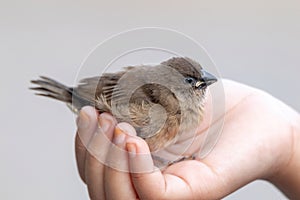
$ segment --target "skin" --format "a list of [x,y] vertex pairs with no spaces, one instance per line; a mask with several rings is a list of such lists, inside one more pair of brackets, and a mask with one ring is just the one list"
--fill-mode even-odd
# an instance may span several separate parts
[[[77,163],[80,176],[87,185],[90,197],[94,200],[107,199],[219,199],[231,193],[254,180],[263,179],[272,183],[285,193],[288,198],[294,199],[299,198],[300,194],[298,188],[300,184],[300,115],[289,107],[273,97],[259,90],[228,80],[223,80],[225,92],[225,123],[219,141],[210,154],[203,159],[189,160],[176,163],[162,170],[154,170],[148,146],[145,141],[137,137],[133,127],[125,123],[117,123],[113,117],[106,113],[99,114],[92,107],[85,107],[81,110],[78,120],[78,129],[75,142]],[[119,171],[103,164],[99,160],[106,158],[108,162],[115,158],[119,160],[122,166],[131,168],[134,172]],[[197,134],[201,135],[208,127],[209,123],[205,121],[199,125]],[[195,153],[196,149],[192,146],[186,153],[190,154]],[[120,148],[110,148],[109,140]],[[137,170],[147,171],[144,173],[133,173]],[[208,118],[210,113],[208,111],[204,119]],[[207,111],[211,105],[207,102]],[[177,145],[183,144],[184,138]],[[197,146],[197,139],[193,145]],[[123,153],[118,149],[124,149]],[[214,121],[211,126],[215,125]]]

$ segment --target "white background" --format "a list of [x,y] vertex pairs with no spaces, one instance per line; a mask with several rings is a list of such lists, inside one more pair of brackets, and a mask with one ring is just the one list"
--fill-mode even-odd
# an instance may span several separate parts
[[[7,1],[0,0],[0,65],[1,69],[0,90],[1,103],[0,150],[0,199],[10,200],[23,199],[66,199],[79,200],[88,198],[85,186],[79,178],[75,164],[74,145],[75,125],[73,116],[63,104],[35,97],[28,89],[30,79],[35,78],[39,75],[48,75],[69,84],[73,83],[78,68],[85,57],[97,44],[113,34],[129,29],[144,26],[158,26],[170,28],[183,32],[192,37],[205,47],[217,65],[223,76],[238,81],[263,89],[300,111],[299,57],[300,47],[300,2],[296,0],[278,1],[263,1],[259,0],[245,1],[174,1],[169,0],[159,1],[139,1],[135,0],[119,1],[78,1],[56,0],[40,1],[36,0],[18,1],[13,0]],[[258,181],[247,186],[226,198],[227,200],[236,199],[284,199],[284,196],[269,183]]]

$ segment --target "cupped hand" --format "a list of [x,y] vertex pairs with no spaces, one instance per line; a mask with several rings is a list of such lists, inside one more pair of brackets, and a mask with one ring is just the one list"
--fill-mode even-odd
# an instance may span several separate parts
[[[288,165],[294,150],[295,135],[293,122],[299,119],[299,115],[287,106],[269,95],[265,93],[247,86],[231,81],[223,80],[225,92],[225,110],[223,114],[225,121],[219,141],[210,154],[203,159],[189,160],[176,163],[162,170],[157,169],[154,165],[146,142],[137,136],[133,127],[125,123],[119,123],[110,115],[106,113],[99,114],[92,107],[86,107],[81,110],[77,123],[78,129],[76,136],[76,156],[79,173],[82,179],[87,185],[89,193],[91,199],[215,199],[219,199],[225,196],[250,182],[257,179],[273,180],[273,177],[280,173]],[[217,122],[208,123],[199,124],[197,135],[201,135],[208,127],[212,128]],[[188,149],[188,155],[195,153],[196,148]],[[197,141],[192,145],[197,147]]]

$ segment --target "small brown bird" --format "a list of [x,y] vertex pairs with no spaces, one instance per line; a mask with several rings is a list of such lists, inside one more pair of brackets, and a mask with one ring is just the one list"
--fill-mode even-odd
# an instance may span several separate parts
[[105,73],[100,76],[83,79],[77,87],[68,87],[52,79],[43,76],[38,80],[32,80],[31,82],[39,86],[31,89],[41,92],[36,95],[53,98],[67,103],[76,114],[83,106],[93,106],[101,112],[109,112],[116,118],[118,122],[128,122],[136,129],[137,135],[146,140],[152,152],[160,150],[171,144],[175,143],[177,138],[183,133],[195,129],[202,120],[205,95],[208,86],[217,81],[216,77],[208,73],[202,69],[201,65],[189,58],[175,57],[154,66],[142,65],[144,66],[132,66],[124,68],[124,70],[116,73]]

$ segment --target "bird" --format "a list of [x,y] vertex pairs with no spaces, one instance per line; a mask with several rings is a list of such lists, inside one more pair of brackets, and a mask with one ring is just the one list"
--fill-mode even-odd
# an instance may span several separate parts
[[30,80],[36,86],[29,89],[35,90],[37,95],[52,98],[66,103],[74,113],[78,114],[81,108],[85,106],[92,106],[101,113],[106,112],[110,113],[116,118],[118,122],[126,122],[131,124],[136,130],[138,136],[144,139],[147,143],[151,152],[157,152],[175,143],[179,137],[181,135],[188,131],[195,130],[199,124],[203,120],[204,106],[208,86],[216,82],[217,78],[203,69],[201,65],[193,59],[186,57],[173,57],[155,65],[140,65],[123,67],[120,71],[113,73],[104,73],[98,76],[90,77],[80,80],[78,85],[74,87],[69,87],[49,77],[43,76],[36,80]]

